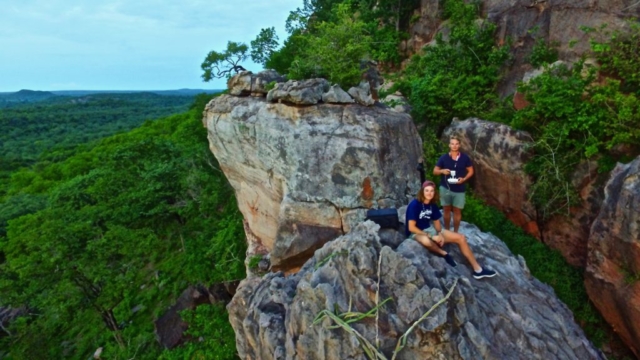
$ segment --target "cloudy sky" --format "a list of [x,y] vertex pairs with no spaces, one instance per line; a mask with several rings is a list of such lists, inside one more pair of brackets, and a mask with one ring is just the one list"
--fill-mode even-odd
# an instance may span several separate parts
[[[224,81],[202,82],[200,65],[209,51],[225,49],[228,40],[250,43],[262,28],[275,26],[281,42],[286,38],[284,24],[289,12],[302,5],[302,0],[134,0],[0,0],[0,92],[17,91],[21,89],[46,90],[153,90],[188,88],[224,88]],[[259,70],[260,66],[247,62],[244,66],[251,70]]]

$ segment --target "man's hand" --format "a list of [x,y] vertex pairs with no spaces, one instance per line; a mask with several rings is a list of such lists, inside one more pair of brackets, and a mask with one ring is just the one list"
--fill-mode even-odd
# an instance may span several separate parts
[[450,175],[451,171],[448,169],[441,169],[441,174],[448,175]]
[[457,184],[461,184],[465,182],[467,180],[464,178],[458,178],[458,180]]

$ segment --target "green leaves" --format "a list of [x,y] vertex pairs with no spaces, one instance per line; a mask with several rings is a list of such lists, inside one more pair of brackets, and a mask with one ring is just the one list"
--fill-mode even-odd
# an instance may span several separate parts
[[[28,306],[30,315],[16,323],[12,330],[16,335],[7,340],[14,358],[87,358],[99,346],[105,347],[105,354],[110,358],[135,356],[136,352],[144,352],[150,358],[157,358],[159,350],[153,335],[152,319],[165,309],[167,304],[189,284],[203,284],[244,278],[245,245],[241,217],[229,186],[211,153],[201,123],[203,101],[188,113],[150,122],[131,132],[107,138],[87,151],[78,153],[59,163],[46,163],[32,170],[23,170],[14,180],[14,190],[19,191],[18,183],[32,188],[37,179],[46,179],[39,191],[44,195],[17,194],[9,199],[13,210],[8,213],[7,237],[0,239],[0,289],[3,305]],[[50,351],[37,351],[29,339],[43,337],[41,347]]]
[[301,52],[292,63],[290,70],[289,77],[296,79],[319,77],[327,78],[330,82],[339,84],[346,89],[360,82],[362,71],[359,64],[369,53],[369,43],[372,39],[365,33],[365,23],[352,15],[348,4],[340,4],[335,7],[333,13],[336,18],[336,22],[321,22],[315,26],[315,35],[307,37]]
[[255,39],[250,42],[251,48],[251,58],[254,62],[266,65],[267,61],[273,54],[278,46],[278,38],[275,32],[275,26],[270,28],[263,28]]

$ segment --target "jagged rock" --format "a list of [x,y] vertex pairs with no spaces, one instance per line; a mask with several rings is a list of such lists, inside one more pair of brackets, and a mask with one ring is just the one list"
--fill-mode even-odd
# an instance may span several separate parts
[[328,91],[322,95],[322,101],[326,103],[354,103],[354,99],[350,97],[348,93],[343,90],[340,86],[336,84],[330,87]]
[[531,276],[522,258],[513,256],[503,243],[492,235],[480,232],[476,227],[463,223],[461,227],[480,262],[498,270],[499,277],[475,281],[456,247],[450,251],[460,264],[455,268],[448,266],[442,258],[433,255],[415,241],[406,240],[395,250],[380,244],[377,225],[370,221],[359,225],[350,233],[328,243],[316,252],[297,274],[286,276],[282,273],[271,273],[261,278],[251,278],[243,281],[228,308],[231,323],[236,333],[236,344],[241,359],[275,359],[363,359],[367,358],[357,338],[341,328],[329,329],[334,324],[327,318],[313,324],[322,309],[334,313],[357,312],[366,313],[388,297],[393,300],[381,306],[379,314],[354,322],[350,325],[372,344],[380,343],[379,350],[389,359],[400,336],[457,283],[450,298],[437,308],[409,334],[405,348],[397,356],[401,359],[605,359],[585,337],[566,306],[555,297],[552,289]]
[[270,102],[285,102],[303,105],[312,105],[316,104],[322,100],[323,94],[329,90],[330,86],[329,82],[325,79],[320,78],[297,81],[298,80],[291,80],[284,83],[277,83],[274,88],[267,93],[267,100]]
[[245,219],[245,230],[249,244],[249,253],[270,254],[271,268],[294,271],[327,241],[340,235],[365,218],[365,209],[403,206],[417,192],[420,185],[415,170],[422,148],[420,138],[410,116],[375,107],[324,104],[304,107],[268,102],[262,99],[221,95],[208,104],[203,122],[208,129],[210,147],[235,192],[239,208]]
[[585,285],[591,299],[604,317],[636,355],[640,358],[640,226],[640,156],[628,164],[618,164],[612,172],[611,177],[605,188],[605,198],[600,211],[592,226],[588,242],[588,257],[586,269]]
[[362,82],[356,87],[351,87],[348,91],[349,95],[355,99],[358,103],[362,105],[369,106],[373,105],[376,101],[372,98],[371,93],[370,86],[368,82]]
[[272,82],[282,82],[286,81],[286,78],[277,73],[275,70],[265,70],[254,75],[251,71],[243,71],[238,73],[229,79],[227,83],[227,86],[231,95],[244,96],[250,95],[257,96],[263,96],[267,94],[266,85]]
[[[540,237],[535,210],[532,204],[528,200],[528,190],[531,185],[531,181],[524,171],[524,165],[530,156],[528,149],[532,143],[532,138],[527,132],[517,131],[506,125],[473,118],[462,121],[454,119],[451,124],[443,133],[443,142],[449,144],[449,137],[455,134],[460,138],[461,150],[471,156],[475,173],[473,180],[475,193],[490,205],[499,209],[513,222],[535,236]],[[428,164],[428,170],[432,169],[435,164]]]

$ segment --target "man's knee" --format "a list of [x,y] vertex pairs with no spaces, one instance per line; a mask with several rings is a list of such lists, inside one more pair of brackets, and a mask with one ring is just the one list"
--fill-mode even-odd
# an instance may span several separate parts
[[461,214],[462,211],[463,210],[457,207],[451,207],[454,213],[454,214],[459,215],[457,214]]

